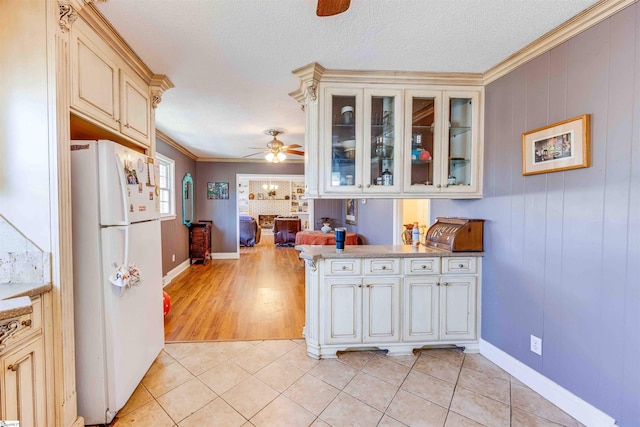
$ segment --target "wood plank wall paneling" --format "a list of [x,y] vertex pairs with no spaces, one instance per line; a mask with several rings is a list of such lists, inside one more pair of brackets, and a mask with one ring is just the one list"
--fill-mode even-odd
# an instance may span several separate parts
[[[612,417],[622,426],[640,426],[640,284],[640,97],[640,4],[636,3],[488,85],[486,89],[485,120],[485,197],[480,200],[432,200],[432,216],[469,216],[486,219],[483,287],[482,337]],[[521,173],[521,133],[526,131],[586,113],[592,114],[592,164],[590,168],[524,177]],[[532,333],[543,338],[543,357],[529,351],[529,337]]]

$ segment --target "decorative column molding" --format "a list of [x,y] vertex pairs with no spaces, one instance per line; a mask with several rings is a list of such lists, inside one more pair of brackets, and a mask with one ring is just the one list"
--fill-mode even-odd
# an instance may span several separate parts
[[149,84],[151,93],[151,97],[152,107],[155,109],[161,101],[163,93],[168,89],[175,87],[166,75],[154,75],[151,79]]
[[62,31],[65,32],[70,31],[72,25],[78,17],[78,11],[82,9],[86,5],[94,2],[95,1],[101,2],[105,2],[109,0],[58,0],[59,10],[59,25]]
[[71,25],[78,17],[77,12],[71,4],[71,0],[58,0],[59,10],[59,23],[60,29],[64,32],[70,31]]

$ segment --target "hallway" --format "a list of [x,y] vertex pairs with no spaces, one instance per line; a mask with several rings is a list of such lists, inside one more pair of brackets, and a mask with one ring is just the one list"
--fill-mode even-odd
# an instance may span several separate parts
[[272,235],[263,235],[260,243],[254,247],[242,247],[240,259],[208,260],[206,265],[194,264],[172,281],[164,290],[171,296],[171,309],[165,319],[165,342],[288,339],[301,339],[304,322],[304,265],[295,248],[275,247]]

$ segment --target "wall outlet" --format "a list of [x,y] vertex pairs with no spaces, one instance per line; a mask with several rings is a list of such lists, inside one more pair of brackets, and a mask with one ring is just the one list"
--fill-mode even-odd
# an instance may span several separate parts
[[539,355],[542,355],[542,339],[531,334],[530,339],[530,350],[535,353]]
[[175,262],[175,254],[172,254],[172,262]]

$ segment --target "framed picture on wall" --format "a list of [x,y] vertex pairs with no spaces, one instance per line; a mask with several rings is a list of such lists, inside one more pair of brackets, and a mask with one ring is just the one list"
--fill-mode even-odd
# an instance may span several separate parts
[[522,161],[523,175],[528,175],[554,172],[586,167],[590,167],[590,117],[588,113],[577,117],[527,132],[522,134]]
[[357,205],[358,207],[357,199],[345,199],[345,209],[346,213],[345,218],[346,223],[352,225],[357,225]]
[[208,182],[207,185],[207,199],[229,199],[229,189],[228,191],[229,186],[228,182]]

